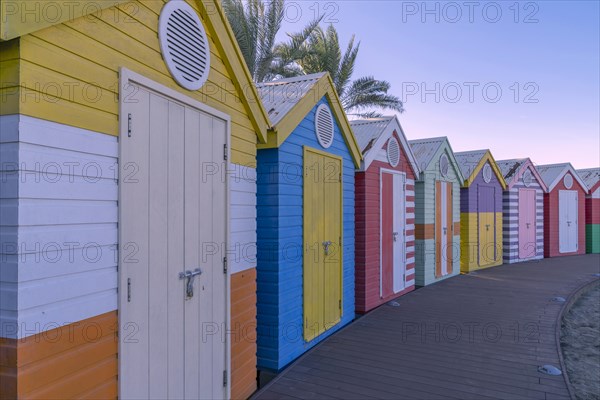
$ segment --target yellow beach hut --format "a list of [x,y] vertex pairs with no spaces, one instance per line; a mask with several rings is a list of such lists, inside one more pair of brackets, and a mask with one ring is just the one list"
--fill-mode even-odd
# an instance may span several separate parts
[[84,1],[2,2],[0,56],[1,85],[0,152],[2,159],[0,201],[1,272],[0,277],[0,393],[6,398],[246,398],[256,389],[256,144],[265,141],[269,121],[218,1]]

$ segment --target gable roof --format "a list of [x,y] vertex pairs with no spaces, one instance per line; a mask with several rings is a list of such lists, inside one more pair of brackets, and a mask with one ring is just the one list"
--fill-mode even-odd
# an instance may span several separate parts
[[332,113],[335,118],[357,168],[361,166],[362,154],[346,115],[343,109],[334,85],[328,72],[319,73],[261,83],[257,84],[258,92],[262,103],[268,111],[271,127],[268,132],[267,143],[258,145],[258,148],[278,148],[289,136],[306,116],[324,96],[327,100]]
[[457,175],[459,182],[464,182],[464,177],[457,163],[449,141],[447,137],[435,137],[433,138],[429,138],[414,140],[408,142],[417,161],[419,169],[423,172],[428,168],[432,161],[434,156],[435,156],[442,145],[446,144],[449,149],[449,154]]
[[[207,22],[204,27],[210,32],[213,42],[219,51],[223,55],[222,59],[230,75],[258,138],[259,142],[266,142],[269,120],[266,112],[260,101],[249,70],[245,62],[227,18],[218,0],[184,0],[195,5],[203,20]],[[75,7],[73,1],[67,0],[52,1],[53,8],[58,8],[58,18],[23,18],[21,12],[13,12],[14,9],[21,10],[27,9],[30,0],[17,0],[12,2],[10,10],[7,6],[0,7],[0,17],[2,21],[2,28],[0,32],[0,41],[9,40],[29,34],[51,26],[56,25],[124,3],[132,0],[115,0],[109,1],[83,0],[76,2]]]
[[537,166],[538,171],[544,182],[548,188],[548,192],[552,191],[564,175],[569,171],[582,187],[586,194],[589,190],[588,186],[583,181],[570,163],[560,163],[558,164],[553,164],[543,165]]
[[483,150],[479,150],[460,152],[455,153],[455,157],[465,179],[463,186],[467,187],[471,185],[480,171],[486,163],[489,163],[503,189],[506,189],[506,182],[502,173],[491,154],[490,150],[487,149]]
[[496,163],[501,171],[506,181],[508,189],[511,189],[518,181],[518,180],[528,167],[530,169],[544,192],[548,191],[547,186],[533,163],[529,158],[524,158],[520,159],[498,160]]
[[411,168],[417,177],[420,172],[417,161],[407,140],[399,121],[396,116],[386,116],[384,117],[350,121],[350,123],[363,156],[363,160],[361,170],[367,170],[376,157],[378,152],[395,132],[400,139],[400,144],[406,155]]
[[576,171],[587,186],[590,192],[595,191],[600,185],[600,167],[596,167],[598,168],[582,169]]

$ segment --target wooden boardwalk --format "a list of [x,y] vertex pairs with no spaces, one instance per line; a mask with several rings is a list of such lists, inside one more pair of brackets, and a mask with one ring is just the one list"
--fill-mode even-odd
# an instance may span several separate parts
[[500,266],[468,275],[462,275],[416,291],[396,300],[398,306],[385,304],[334,335],[290,366],[253,397],[257,399],[406,399],[569,399],[564,378],[545,375],[536,371],[539,365],[552,364],[560,368],[555,334],[557,317],[564,303],[552,299],[558,296],[566,298],[579,287],[598,278],[600,255],[579,256],[547,259],[535,262]]

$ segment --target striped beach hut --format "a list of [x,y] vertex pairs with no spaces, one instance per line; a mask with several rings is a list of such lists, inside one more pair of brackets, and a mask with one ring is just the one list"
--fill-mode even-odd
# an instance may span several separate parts
[[260,97],[270,117],[271,127],[267,143],[259,145],[257,183],[258,285],[258,368],[267,375],[280,370],[309,349],[354,319],[355,212],[354,201],[355,168],[360,167],[361,153],[328,73],[321,73],[258,84]]
[[420,172],[415,184],[415,286],[425,286],[456,275],[460,273],[460,186],[464,180],[447,137],[438,137],[409,141],[410,145],[418,165]]
[[502,264],[502,193],[506,186],[504,178],[489,150],[474,150],[476,151],[456,152],[455,156],[464,178],[460,192],[461,259],[460,264],[461,272],[465,273]]
[[419,173],[416,161],[399,122],[395,116],[352,121],[351,125],[362,153],[363,160],[355,178],[356,219],[355,274],[356,312],[364,313],[390,300],[413,290],[415,286],[415,245],[414,241],[415,207],[414,182]]
[[544,198],[547,188],[536,168],[529,158],[496,161],[507,183],[507,187],[503,194],[503,258],[505,263],[513,263],[544,258]]
[[600,253],[600,168],[592,168],[588,169],[577,170],[577,172],[585,184],[587,185],[589,192],[586,196],[585,205],[585,211],[586,217],[585,221],[586,227],[586,253]]
[[269,123],[219,1],[86,1],[3,2],[0,53],[2,88],[0,112],[0,152],[2,159],[0,205],[0,398],[247,398],[256,388],[255,306],[256,248],[256,142],[266,142]]
[[552,257],[581,254],[585,254],[585,196],[588,192],[588,188],[570,163],[537,166],[538,171],[548,189],[544,197],[544,257]]

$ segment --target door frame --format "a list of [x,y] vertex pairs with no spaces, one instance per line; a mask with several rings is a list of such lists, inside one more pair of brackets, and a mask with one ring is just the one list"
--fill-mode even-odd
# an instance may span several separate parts
[[[497,242],[499,238],[497,236],[497,220],[496,215],[498,211],[496,209],[496,187],[493,185],[478,185],[477,188],[477,246],[478,254],[477,267],[486,267],[492,265],[498,261],[498,253]],[[493,230],[494,242],[493,240],[494,248],[494,259],[486,264],[481,264],[482,246],[486,256],[487,254],[485,246],[482,242],[481,227],[481,216],[484,212],[480,211],[480,188],[489,188],[493,190],[493,194],[492,199],[494,205],[493,218],[492,217],[493,225]]]
[[[580,212],[579,207],[579,191],[570,189],[566,190],[561,189],[558,193],[558,205],[557,209],[558,217],[558,250],[560,254],[569,254],[578,252],[579,250],[578,243],[579,245],[579,216]],[[576,218],[574,219],[575,225],[574,250],[565,251],[561,251],[561,238],[560,234],[561,230],[561,193],[564,193],[565,197],[569,195],[569,193],[574,193],[575,205],[574,209],[577,214]]]
[[[517,233],[518,242],[517,257],[520,260],[527,260],[536,257],[538,252],[537,245],[537,189],[528,187],[521,187],[517,189],[517,212],[518,216]],[[521,237],[520,233],[523,222],[523,219],[521,215],[520,204],[520,199],[521,193],[527,193],[525,192],[533,193],[533,227],[534,249],[533,254],[528,257],[521,257],[521,250],[525,240]]]
[[[384,168],[380,168],[379,175],[379,230],[379,290],[380,298],[383,298],[383,243],[382,239],[383,221],[382,222],[383,214],[383,174],[386,173],[394,175],[400,175],[404,177],[404,181],[403,188],[404,198],[403,202],[404,206],[404,210],[403,214],[404,218],[403,238],[404,242],[404,255],[403,262],[404,272],[406,273],[406,253],[407,255],[406,246],[406,184],[407,174],[401,171]],[[398,292],[394,292],[394,294],[400,293],[402,290],[406,289],[406,276],[405,275],[404,284],[404,288]],[[393,198],[393,191],[392,196]]]
[[343,249],[344,231],[344,213],[343,209],[344,197],[344,191],[343,168],[344,168],[343,157],[335,154],[320,150],[311,146],[302,145],[302,210],[302,243],[303,247],[302,258],[302,268],[303,272],[302,287],[303,294],[302,307],[303,339],[305,343],[309,343],[316,339],[323,334],[332,328],[332,326],[318,333],[313,337],[308,340],[305,335],[306,329],[304,325],[306,320],[306,312],[304,300],[305,293],[304,278],[304,273],[306,262],[306,250],[304,247],[306,240],[305,235],[307,223],[307,214],[305,211],[305,198],[306,194],[304,182],[305,177],[306,159],[305,154],[309,152],[322,156],[336,159],[340,161],[341,170],[340,171],[341,176],[340,185],[340,204],[339,208],[340,216],[340,234],[341,242],[339,247],[340,255],[340,278],[339,283],[341,307],[340,308],[340,323],[343,317],[344,305],[344,288],[343,284],[344,278],[344,253]]
[[[454,226],[455,221],[454,219],[455,203],[454,182],[449,180],[433,178],[433,200],[434,220],[433,224],[434,228],[434,242],[435,256],[433,266],[434,269],[433,274],[435,280],[449,276],[454,273],[455,269],[454,260],[454,235],[455,237]],[[450,238],[449,242],[451,243],[452,255],[446,264],[446,274],[443,274],[443,266],[441,263],[440,266],[440,275],[436,277],[438,251],[437,253],[437,239],[436,235],[437,229],[437,219],[438,221],[436,205],[438,193],[437,188],[437,182],[449,185],[449,197],[445,203],[447,218],[450,217],[450,226],[447,227],[447,231]],[[440,259],[440,263],[443,261],[443,246],[441,246],[439,255]],[[442,213],[440,211],[440,221],[443,225]],[[448,202],[451,206],[451,210],[448,215]],[[448,254],[447,243],[446,245],[446,255]]]
[[[211,107],[176,90],[170,88],[124,67],[119,67],[119,143],[118,174],[120,178],[123,143],[122,139],[127,135],[129,130],[128,111],[128,102],[134,102],[130,96],[134,95],[128,87],[132,83],[141,86],[157,94],[220,119],[226,123],[226,135],[225,140],[227,147],[227,160],[231,160],[231,116]],[[119,203],[118,212],[118,275],[118,323],[117,332],[119,332],[124,321],[123,304],[127,302],[127,283],[124,268],[120,268],[121,262],[121,250],[120,246],[123,242],[121,224],[123,210],[121,206],[121,186],[119,178],[118,191],[118,199]],[[225,389],[227,398],[231,398],[231,341],[227,332],[231,324],[231,289],[230,285],[231,271],[229,267],[225,275],[225,335],[225,347],[226,385]],[[224,246],[227,256],[230,240],[230,215],[230,185],[228,173],[225,173],[225,242]],[[118,357],[118,374],[119,378],[118,389],[119,397],[121,395],[124,382],[121,372],[125,367],[123,357]],[[121,354],[121,341],[119,337],[118,348],[118,354]],[[223,161],[227,172],[230,161]]]

